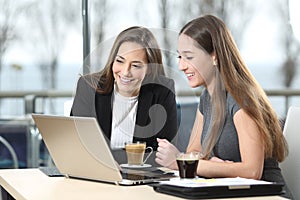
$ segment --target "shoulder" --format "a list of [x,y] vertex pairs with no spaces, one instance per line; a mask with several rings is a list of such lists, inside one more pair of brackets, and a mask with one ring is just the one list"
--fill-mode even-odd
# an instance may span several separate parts
[[93,73],[85,75],[80,75],[79,79],[78,80],[78,84],[83,84],[88,85],[93,88],[97,88],[98,85],[101,77],[101,73],[99,72],[95,73]]
[[170,78],[161,75],[153,79],[145,79],[142,84],[142,88],[145,89],[149,89],[153,91],[160,92],[171,92],[175,94],[175,87],[174,80]]
[[87,83],[91,83],[97,81],[99,81],[100,75],[100,74],[98,71],[97,73],[93,73],[84,75],[80,75],[79,80],[77,81],[83,82],[83,81]]
[[236,112],[240,110],[240,107],[236,101],[233,97],[228,91],[227,94],[227,107],[228,111],[232,116],[235,115]]
[[99,79],[98,73],[93,73],[95,74],[81,75],[79,78],[77,84],[77,93],[91,93],[89,92],[95,93]]

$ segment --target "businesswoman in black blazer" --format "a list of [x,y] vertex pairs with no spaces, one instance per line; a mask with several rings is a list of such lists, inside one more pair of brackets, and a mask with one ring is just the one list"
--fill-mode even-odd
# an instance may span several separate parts
[[154,36],[149,29],[142,27],[131,27],[119,33],[113,45],[107,62],[103,70],[97,73],[81,76],[78,81],[76,93],[70,115],[79,116],[97,117],[98,122],[109,142],[112,149],[119,149],[124,148],[125,142],[138,141],[144,141],[155,150],[157,149],[157,138],[164,138],[170,141],[174,138],[177,132],[177,113],[174,84],[173,80],[166,77],[163,68],[161,51]]

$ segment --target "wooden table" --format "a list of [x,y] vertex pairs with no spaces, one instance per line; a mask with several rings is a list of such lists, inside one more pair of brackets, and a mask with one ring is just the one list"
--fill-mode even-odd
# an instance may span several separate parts
[[[0,170],[0,184],[3,190],[7,191],[13,199],[44,200],[65,199],[79,200],[86,199],[90,200],[97,199],[113,199],[148,200],[154,200],[182,199],[176,197],[155,192],[152,187],[146,185],[134,186],[119,186],[111,184],[69,178],[61,177],[49,177],[42,172],[37,168],[32,168],[30,169],[6,169]],[[234,198],[235,200],[242,199],[252,199],[275,200],[283,200],[284,198],[277,196],[262,196],[264,197]]]

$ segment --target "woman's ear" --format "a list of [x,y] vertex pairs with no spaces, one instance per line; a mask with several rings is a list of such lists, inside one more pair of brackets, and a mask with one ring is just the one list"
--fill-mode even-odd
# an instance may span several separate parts
[[218,61],[217,56],[215,50],[212,54],[213,65],[215,66],[218,65]]

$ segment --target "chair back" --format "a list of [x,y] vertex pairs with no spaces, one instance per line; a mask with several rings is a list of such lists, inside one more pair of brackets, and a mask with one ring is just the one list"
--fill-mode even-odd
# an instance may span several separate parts
[[283,133],[287,141],[289,148],[289,154],[285,161],[280,164],[281,169],[287,185],[295,199],[300,199],[300,107],[297,107],[293,106],[289,108],[287,115],[286,121],[284,126]]

